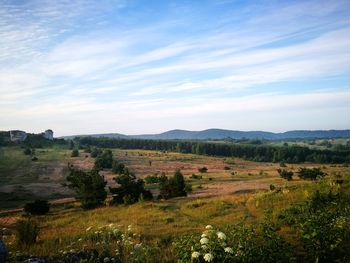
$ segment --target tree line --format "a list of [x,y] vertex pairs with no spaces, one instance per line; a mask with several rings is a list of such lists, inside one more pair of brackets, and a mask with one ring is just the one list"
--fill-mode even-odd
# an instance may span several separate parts
[[180,140],[161,140],[139,139],[100,138],[86,137],[78,137],[74,140],[81,145],[89,145],[104,148],[139,149],[166,151],[172,151],[184,153],[189,153],[203,155],[231,157],[237,157],[260,162],[277,162],[300,163],[304,162],[325,163],[350,163],[350,150],[327,150],[311,149],[307,147],[293,145],[289,146],[254,145],[248,144],[238,144],[211,142]]

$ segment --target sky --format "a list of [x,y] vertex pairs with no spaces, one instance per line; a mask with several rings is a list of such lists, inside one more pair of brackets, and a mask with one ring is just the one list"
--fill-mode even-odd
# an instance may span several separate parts
[[260,130],[276,132],[303,129],[350,129],[350,1],[306,1],[279,1],[179,0],[175,1],[111,0],[29,0],[25,1],[0,0],[0,130],[20,129],[29,132],[40,132],[50,128],[56,136],[115,132],[127,134],[156,133],[174,129],[201,130],[211,128],[218,128],[238,130]]

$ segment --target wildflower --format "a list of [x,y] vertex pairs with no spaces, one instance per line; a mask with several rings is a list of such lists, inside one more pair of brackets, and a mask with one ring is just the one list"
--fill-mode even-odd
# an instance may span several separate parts
[[206,245],[202,245],[201,247],[204,251],[205,250],[208,248]]
[[199,258],[200,254],[199,252],[194,251],[191,256],[193,257],[191,258]]
[[204,260],[208,262],[211,262],[213,259],[214,258],[212,254],[208,253],[204,255]]
[[202,245],[207,244],[209,243],[209,239],[205,237],[204,237],[200,239],[200,242]]
[[202,238],[207,237],[207,236],[204,232],[201,236]]
[[87,228],[86,231],[90,231],[92,228],[92,226],[91,226]]
[[229,247],[226,247],[224,250],[226,253],[233,254],[233,249]]
[[132,225],[128,225],[128,229],[127,229],[130,233],[132,230]]
[[105,257],[103,261],[105,262],[103,263],[106,263],[110,262],[110,259],[107,257],[106,258]]
[[79,238],[78,241],[81,242],[82,240],[82,238]]
[[210,225],[207,225],[205,228],[208,230],[210,230],[214,228]]
[[217,232],[217,235],[218,239],[225,240],[226,239],[226,235],[222,232]]

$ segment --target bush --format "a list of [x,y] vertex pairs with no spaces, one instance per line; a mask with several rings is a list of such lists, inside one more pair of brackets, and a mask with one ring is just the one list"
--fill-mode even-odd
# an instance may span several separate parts
[[316,180],[318,178],[322,178],[327,175],[327,174],[320,170],[322,169],[318,168],[310,168],[312,169],[306,168],[299,168],[298,175],[300,178],[305,179]]
[[192,174],[190,177],[191,179],[195,179],[199,180],[203,178],[202,177],[201,175]]
[[73,149],[71,153],[71,157],[78,157],[79,156],[79,152],[78,149]]
[[293,180],[292,179],[293,173],[292,171],[288,171],[284,169],[277,169],[278,172],[281,177],[289,181]]
[[98,155],[102,153],[101,149],[94,147],[91,151],[91,156],[92,158],[96,158]]
[[198,168],[198,171],[201,173],[205,173],[209,170],[208,169],[207,167],[202,167]]
[[19,244],[30,245],[35,243],[37,239],[37,237],[39,233],[39,228],[37,223],[31,219],[24,219],[26,220],[21,220],[16,223],[16,237]]
[[187,194],[186,190],[186,186],[184,178],[180,170],[176,170],[173,177],[168,178],[168,177],[164,175],[164,174],[159,177],[159,189],[160,191],[159,198],[169,199],[170,198],[182,196],[186,196]]
[[48,201],[44,200],[35,200],[35,201],[31,203],[27,203],[24,207],[24,211],[29,214],[34,215],[43,215],[48,213],[50,208]]
[[35,156],[33,156],[31,160],[34,161],[38,161],[38,158]]

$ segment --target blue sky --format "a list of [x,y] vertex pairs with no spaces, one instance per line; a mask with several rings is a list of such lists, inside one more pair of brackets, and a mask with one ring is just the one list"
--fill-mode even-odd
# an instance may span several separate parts
[[50,128],[58,135],[116,132],[131,134],[154,133],[172,129],[199,130],[209,128],[279,131],[298,129],[349,129],[350,123],[350,1],[231,1],[227,0],[205,1],[137,1],[109,0],[91,1],[87,0],[65,1],[40,0],[26,1],[0,0],[0,130],[21,129],[30,132],[38,132]]

